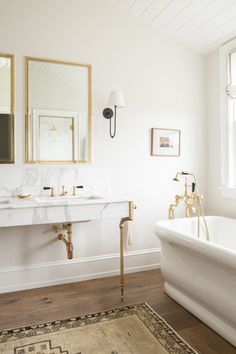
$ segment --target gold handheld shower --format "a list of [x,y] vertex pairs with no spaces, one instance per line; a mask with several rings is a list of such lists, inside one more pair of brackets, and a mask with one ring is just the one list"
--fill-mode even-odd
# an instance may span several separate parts
[[[176,172],[176,176],[172,180],[179,182],[181,177],[185,178],[185,186],[184,195],[175,195],[175,203],[170,205],[169,210],[169,218],[172,219],[174,218],[174,210],[178,207],[180,202],[183,201],[185,204],[186,213],[186,217],[189,217],[196,212],[198,217],[198,237],[200,237],[200,217],[202,217],[205,225],[206,233],[207,240],[209,241],[209,234],[203,210],[202,201],[201,203],[202,195],[199,193],[197,181],[196,177],[194,173],[185,171]],[[188,177],[192,177],[193,181],[190,185],[188,182]],[[189,187],[191,187],[191,192],[188,191]]]
[[176,176],[173,178],[173,181],[175,181],[179,182],[180,180],[180,172],[177,172]]
[[182,171],[181,172],[177,172],[175,178],[174,176],[173,181],[175,181],[179,182],[181,177],[194,176],[194,174],[190,172]]

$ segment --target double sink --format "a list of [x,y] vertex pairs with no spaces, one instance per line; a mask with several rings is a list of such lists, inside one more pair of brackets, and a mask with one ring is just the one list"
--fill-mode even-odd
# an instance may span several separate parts
[[104,199],[102,196],[96,195],[92,195],[88,196],[81,197],[77,196],[57,196],[53,197],[45,196],[31,196],[23,198],[13,197],[0,197],[0,209],[9,208],[18,208],[30,206],[34,207],[37,206],[41,207],[42,206],[69,205],[81,204],[85,204],[93,202],[100,202]]
[[92,195],[84,197],[72,196],[64,196],[46,197],[47,196],[34,197],[33,199],[39,204],[49,203],[53,205],[62,204],[66,202],[72,203],[85,202],[91,200],[97,200],[104,199],[103,197],[96,195]]

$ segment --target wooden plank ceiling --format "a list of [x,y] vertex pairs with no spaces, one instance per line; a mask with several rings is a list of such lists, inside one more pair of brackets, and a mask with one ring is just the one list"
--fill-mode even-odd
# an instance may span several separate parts
[[163,32],[168,36],[182,43],[203,54],[207,54],[216,49],[222,44],[236,36],[236,0],[109,0],[120,8],[148,23],[157,29]]

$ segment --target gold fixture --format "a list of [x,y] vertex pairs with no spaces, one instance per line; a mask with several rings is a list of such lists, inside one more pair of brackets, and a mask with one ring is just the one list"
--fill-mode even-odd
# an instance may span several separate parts
[[74,196],[78,195],[76,193],[76,189],[83,189],[84,188],[83,185],[79,185],[77,186],[73,186],[73,190],[72,195]]
[[54,187],[43,187],[43,190],[50,190],[51,191],[50,196],[53,197],[55,196]]
[[[121,297],[121,301],[125,300],[124,299],[124,226],[126,222],[133,221],[134,215],[134,210],[138,208],[137,207],[132,201],[129,201],[128,206],[128,216],[121,219],[119,224],[120,234],[120,283]],[[73,253],[72,230],[72,224],[70,223],[64,223],[66,224],[58,225],[53,225],[51,231],[52,231],[56,234],[57,234],[58,239],[62,241],[66,246],[68,259],[73,259]],[[83,187],[81,186],[76,186],[78,187],[74,187],[74,188]]]
[[54,191],[54,187],[51,187],[51,197],[54,197],[55,195]]
[[66,223],[68,224],[62,224],[61,226],[55,225],[52,226],[52,231],[57,234],[58,239],[62,241],[63,241],[66,246],[67,251],[67,255],[68,259],[73,259],[73,252],[72,233],[72,224],[70,223]]
[[66,191],[65,190],[65,186],[62,186],[62,190],[61,191],[60,196],[65,196],[69,193]]
[[[185,206],[185,211],[186,217],[190,217],[197,213],[198,221],[198,239],[200,236],[200,217],[204,218],[203,219],[206,231],[206,237],[209,242],[209,233],[204,213],[201,199],[202,200],[203,196],[199,193],[198,188],[196,177],[193,172],[187,172],[183,171],[181,172],[177,172],[176,176],[172,180],[180,182],[181,177],[185,177],[184,190],[184,195],[175,195],[175,203],[170,205],[168,212],[169,219],[174,219],[175,215],[175,208],[179,207],[180,202],[184,202]],[[190,185],[188,179],[190,177],[194,180]],[[189,188],[191,188],[191,192],[189,192]]]
[[173,181],[180,181],[180,174],[181,176],[180,172],[177,172],[176,176],[173,178]]
[[124,298],[124,227],[125,223],[129,221],[133,221],[134,211],[134,209],[137,209],[137,207],[131,200],[129,203],[129,216],[121,219],[119,226],[120,228],[120,280],[121,298],[122,302]]

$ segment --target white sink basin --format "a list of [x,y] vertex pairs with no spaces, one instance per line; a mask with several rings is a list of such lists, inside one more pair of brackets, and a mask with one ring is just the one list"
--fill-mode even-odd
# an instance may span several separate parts
[[74,202],[90,200],[103,199],[103,197],[96,195],[92,195],[90,196],[85,197],[73,196],[62,196],[50,197],[44,196],[36,197],[34,198],[37,203],[43,203],[58,204],[66,202]]

